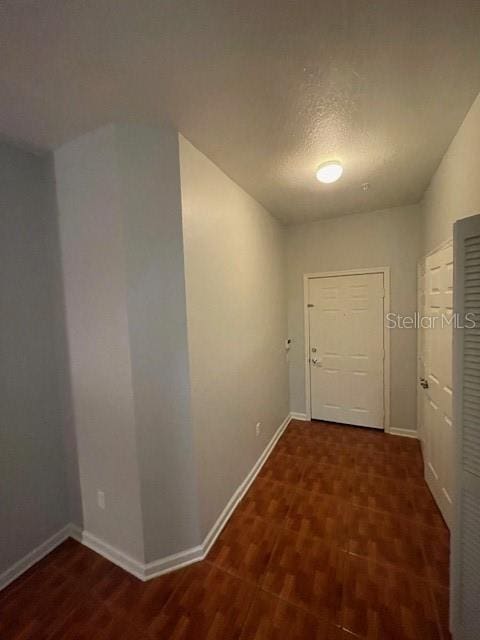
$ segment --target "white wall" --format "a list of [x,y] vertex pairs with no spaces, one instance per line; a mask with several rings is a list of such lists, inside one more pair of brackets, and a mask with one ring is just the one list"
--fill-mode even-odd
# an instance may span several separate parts
[[[287,331],[286,310],[284,229],[270,214],[185,139],[180,136],[180,154],[188,325],[193,420],[198,463],[201,527],[203,536],[208,531],[288,413],[288,377],[284,345]],[[261,437],[255,437],[255,424],[262,422]]]
[[444,241],[452,237],[452,226],[455,220],[480,213],[480,95],[474,102],[447,151],[432,179],[422,201],[422,208],[424,216],[423,248],[426,253],[436,248]]
[[[77,436],[85,529],[136,559],[150,562],[199,544],[288,414],[288,376],[284,344],[287,331],[284,227],[186,141],[170,129],[151,129],[130,125],[114,125],[89,134],[61,148],[55,155],[75,424]],[[105,512],[97,507],[96,490],[104,490],[107,502]],[[262,422],[261,436],[255,437],[255,423]]]
[[50,157],[34,155],[6,144],[0,143],[0,409],[0,574],[70,522],[68,484],[63,434],[68,373],[65,361],[66,350],[61,329],[63,315],[58,258],[59,251],[55,211],[54,179]]
[[[110,125],[70,143],[55,152],[55,164],[67,325],[71,372],[74,419],[77,438],[84,525],[86,530],[140,561],[144,558],[140,484],[136,445],[135,423],[127,306],[124,241],[122,223],[120,184],[116,165],[115,128]],[[106,510],[100,509],[97,504],[97,489],[106,492]]]
[[[190,401],[178,134],[169,127],[151,128],[130,124],[105,127],[62,147],[55,155],[65,290],[67,325],[71,364],[75,429],[77,436],[85,530],[137,560],[149,563],[197,545],[200,541]],[[97,506],[97,490],[105,491],[106,510]]]
[[200,541],[192,426],[190,412],[190,391],[188,355],[178,133],[170,127],[116,126],[116,146],[122,198],[123,230],[126,259],[126,277],[130,349],[144,529],[145,561],[149,562],[197,545]]
[[[290,356],[290,410],[296,412],[305,413],[303,274],[307,273],[373,267],[391,266],[391,311],[407,315],[412,314],[416,309],[416,262],[420,253],[421,212],[418,206],[409,206],[362,214],[352,215],[289,227],[287,232],[288,260],[288,302],[289,336],[293,341]],[[391,331],[391,427],[403,429],[416,429],[416,336],[414,330],[396,329]]]

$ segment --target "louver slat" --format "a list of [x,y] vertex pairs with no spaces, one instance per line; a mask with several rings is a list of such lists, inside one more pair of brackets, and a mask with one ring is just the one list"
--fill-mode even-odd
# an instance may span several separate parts
[[455,392],[460,392],[461,422],[458,426],[461,431],[461,455],[459,461],[462,466],[461,473],[461,487],[458,494],[460,505],[460,519],[458,532],[454,529],[452,533],[459,538],[456,544],[458,569],[454,567],[457,578],[454,584],[454,602],[458,602],[456,611],[459,615],[457,619],[460,624],[457,637],[462,640],[478,640],[480,636],[480,234],[463,239],[462,246],[459,250],[463,250],[463,268],[460,279],[456,284],[462,288],[463,306],[462,311],[475,319],[476,328],[463,328],[461,389]]
[[[480,328],[465,328],[464,334],[463,387],[463,414],[464,418],[463,447],[463,460],[466,470],[480,477],[480,336]],[[477,312],[480,305],[480,278],[478,274],[478,270],[480,263],[480,237],[467,238],[464,242],[465,257],[464,262],[464,308],[465,314]]]

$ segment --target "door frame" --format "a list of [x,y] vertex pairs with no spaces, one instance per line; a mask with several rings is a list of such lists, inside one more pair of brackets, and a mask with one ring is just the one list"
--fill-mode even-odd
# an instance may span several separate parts
[[[423,359],[425,345],[422,339],[422,329],[417,326],[416,333],[416,345],[417,351],[416,372],[417,376],[416,381],[416,395],[417,417],[416,427],[418,439],[425,458],[426,436],[426,431],[424,421],[424,396],[419,390],[419,383],[423,373],[420,366],[421,358]],[[423,316],[425,303],[426,260],[427,256],[424,256],[417,261],[417,268],[416,272],[417,278],[417,313]],[[420,278],[423,277],[423,290],[420,290]]]
[[[311,392],[310,369],[310,328],[308,308],[308,290],[309,280],[313,279],[342,276],[377,274],[382,274],[384,281],[384,320],[386,316],[390,311],[390,266],[385,266],[376,268],[363,268],[348,270],[333,271],[310,273],[304,274],[303,278],[304,282],[304,331],[305,353],[305,387],[306,409],[306,420],[311,420]],[[390,331],[385,320],[383,324],[384,357],[383,378],[384,413],[384,429],[385,433],[390,433]]]

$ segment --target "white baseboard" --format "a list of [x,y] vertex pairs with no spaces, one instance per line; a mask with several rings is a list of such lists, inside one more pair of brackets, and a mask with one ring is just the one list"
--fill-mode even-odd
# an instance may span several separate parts
[[265,449],[249,473],[241,484],[237,489],[214,525],[206,537],[202,546],[206,555],[215,541],[221,531],[239,503],[255,479],[284,431],[292,419],[290,415],[288,415],[277,430]]
[[118,566],[141,580],[145,580],[145,564],[136,560],[127,554],[109,544],[100,538],[85,530],[81,531],[77,531],[70,536],[73,537],[84,545],[107,559]]
[[220,533],[263,466],[278,440],[292,419],[290,413],[281,424],[253,467],[233,495],[215,523],[205,538],[202,544],[197,546],[149,563],[143,563],[138,561],[86,530],[82,530],[72,524],[65,527],[0,575],[0,591],[69,537],[73,538],[131,574],[143,581],[153,578],[204,559]]
[[203,545],[199,545],[155,561],[144,564],[144,575],[143,580],[148,580],[181,568],[189,565],[204,559],[205,555],[203,551]]
[[290,418],[296,420],[305,421],[307,420],[307,416],[306,413],[292,412],[290,412]]
[[236,490],[213,526],[206,536],[202,544],[196,547],[163,559],[149,563],[145,566],[145,578],[151,578],[156,577],[165,573],[182,567],[205,558],[220,533],[230,518],[238,504],[241,500],[255,479],[274,447],[280,437],[288,425],[292,418],[290,413],[281,424],[255,464],[246,477]]
[[14,564],[0,575],[0,591],[6,587],[31,567],[38,562],[70,536],[71,532],[71,526],[67,525],[49,538]]
[[415,430],[399,428],[391,427],[389,433],[392,435],[414,438],[414,439],[418,439],[418,432]]

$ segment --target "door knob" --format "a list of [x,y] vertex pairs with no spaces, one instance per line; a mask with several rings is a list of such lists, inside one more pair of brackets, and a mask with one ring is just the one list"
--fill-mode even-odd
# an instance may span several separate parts
[[428,381],[424,378],[420,378],[420,386],[425,389],[428,389],[429,387]]

